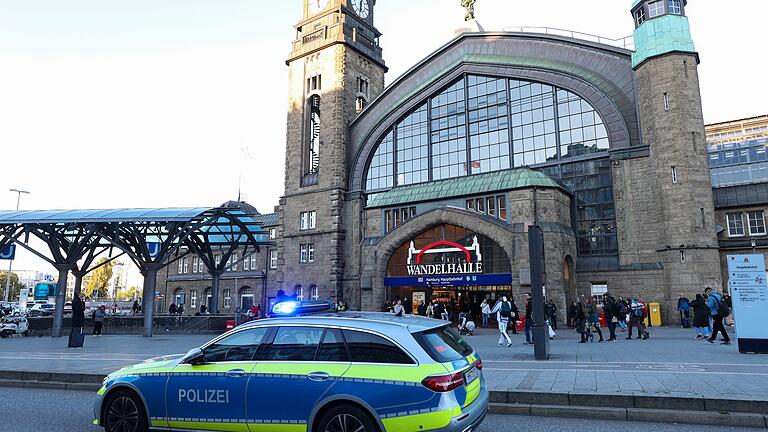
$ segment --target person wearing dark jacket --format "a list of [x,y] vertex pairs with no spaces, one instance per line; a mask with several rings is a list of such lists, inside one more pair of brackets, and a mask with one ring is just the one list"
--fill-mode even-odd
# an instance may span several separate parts
[[550,322],[550,326],[555,330],[558,330],[557,323],[557,312],[558,308],[554,302],[554,299],[550,299],[547,305],[547,316]]
[[533,344],[532,329],[533,325],[532,310],[532,302],[530,293],[526,293],[525,313],[524,330],[526,338],[526,344]]
[[171,304],[169,307],[169,314],[174,315],[177,313],[177,307],[175,303],[171,303]]
[[517,323],[519,319],[519,308],[516,304],[514,298],[510,298],[510,299],[512,306],[512,310],[510,320],[511,325],[512,329],[512,333],[517,336]]
[[709,338],[709,309],[702,295],[700,293],[695,296],[697,297],[690,303],[690,308],[693,309],[694,314],[693,325],[695,328],[697,334],[696,339]]
[[69,348],[75,348],[70,344],[72,343],[74,334],[81,333],[84,326],[85,318],[84,311],[85,313],[85,305],[82,299],[82,294],[78,292],[78,295],[75,295],[72,302],[72,325],[71,336],[69,340],[70,343]]
[[606,322],[610,333],[608,341],[611,342],[617,340],[616,335],[616,327],[618,323],[619,309],[618,305],[614,297],[609,293],[605,293],[603,296],[603,310]]
[[581,335],[581,339],[579,343],[586,343],[588,337],[587,326],[587,317],[586,313],[582,299],[580,299],[576,304],[574,317],[576,325],[577,330]]

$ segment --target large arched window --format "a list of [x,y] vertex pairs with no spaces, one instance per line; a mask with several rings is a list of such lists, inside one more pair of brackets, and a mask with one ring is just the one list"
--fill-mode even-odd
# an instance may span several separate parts
[[368,165],[365,184],[367,193],[377,193],[398,186],[478,174],[526,166],[531,166],[562,182],[575,193],[577,211],[577,233],[580,256],[616,256],[618,251],[610,162],[607,153],[610,144],[607,130],[598,112],[585,100],[573,92],[547,84],[522,80],[466,74],[407,115],[383,135]]
[[366,190],[370,192],[388,189],[392,187],[509,169],[511,167],[533,166],[537,167],[560,163],[564,159],[601,152],[609,148],[608,134],[600,116],[588,102],[572,92],[542,83],[503,78],[474,75],[466,75],[416,108],[383,136],[369,163],[366,178]]

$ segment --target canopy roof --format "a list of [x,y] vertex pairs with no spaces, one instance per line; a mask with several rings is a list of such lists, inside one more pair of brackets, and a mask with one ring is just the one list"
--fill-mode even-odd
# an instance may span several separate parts
[[212,209],[209,208],[197,207],[196,208],[114,209],[90,210],[47,210],[25,211],[0,211],[0,225],[19,224],[43,224],[76,223],[123,222],[181,222],[190,221]]
[[384,207],[419,202],[440,200],[449,198],[535,187],[544,188],[558,188],[569,194],[569,192],[554,180],[543,173],[526,168],[516,169],[455,178],[413,185],[397,187],[389,191],[373,195],[372,194],[367,208]]

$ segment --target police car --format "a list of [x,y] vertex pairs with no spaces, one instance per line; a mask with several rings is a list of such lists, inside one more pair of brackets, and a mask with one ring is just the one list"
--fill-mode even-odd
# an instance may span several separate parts
[[272,318],[243,324],[179,358],[143,363],[122,369],[106,377],[94,406],[94,424],[105,428],[107,432],[141,432],[149,430],[235,431],[242,432],[359,432],[474,431],[484,419],[488,404],[488,390],[482,371],[482,362],[470,346],[444,321],[413,317],[399,317],[384,313],[321,311],[329,308],[318,303],[285,302],[276,304]]

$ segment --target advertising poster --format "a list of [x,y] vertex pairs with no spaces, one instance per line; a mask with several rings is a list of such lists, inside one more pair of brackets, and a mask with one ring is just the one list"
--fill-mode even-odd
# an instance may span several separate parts
[[727,256],[729,275],[729,279],[739,351],[743,353],[768,353],[768,328],[765,324],[765,320],[768,313],[768,284],[766,280],[766,274],[764,257],[761,253],[751,255],[731,255]]

